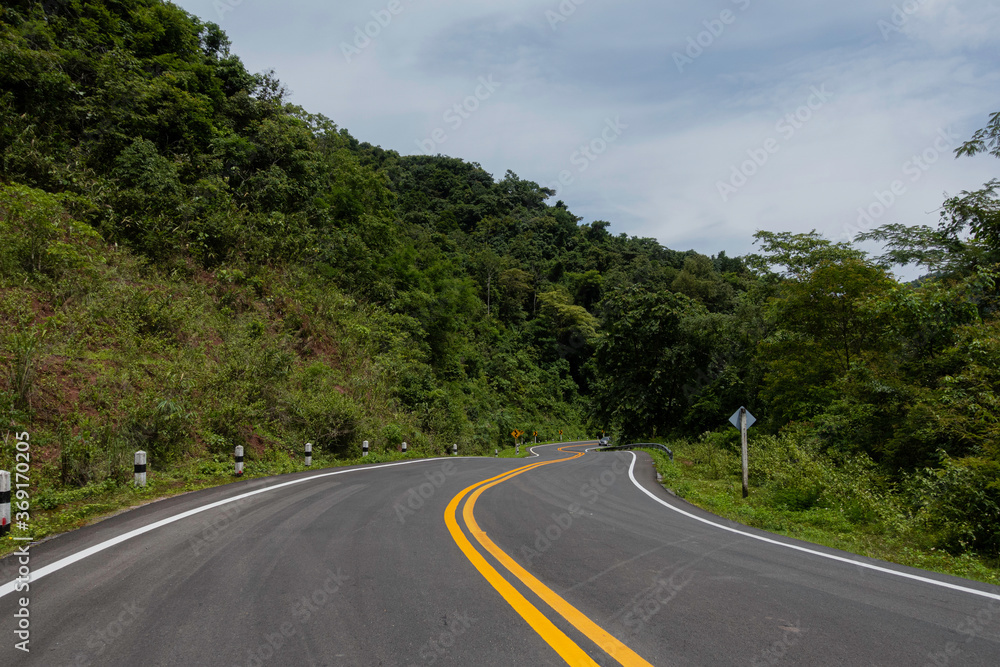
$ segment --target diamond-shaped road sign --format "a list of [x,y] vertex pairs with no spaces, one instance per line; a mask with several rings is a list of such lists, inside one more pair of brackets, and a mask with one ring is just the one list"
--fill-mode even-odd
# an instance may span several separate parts
[[[740,411],[746,409],[742,407],[731,416],[729,420],[735,428],[740,428]],[[747,429],[754,424],[756,420],[754,416],[747,410],[746,413],[746,423]]]

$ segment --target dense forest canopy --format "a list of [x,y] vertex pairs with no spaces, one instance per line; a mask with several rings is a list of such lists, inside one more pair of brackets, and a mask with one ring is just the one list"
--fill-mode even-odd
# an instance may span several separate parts
[[[474,163],[443,156],[405,156],[358,140],[332,120],[293,105],[275,73],[248,73],[220,28],[159,0],[11,0],[0,13],[0,230],[4,355],[10,370],[0,382],[0,406],[12,420],[32,420],[62,451],[63,481],[82,484],[95,476],[99,453],[140,443],[161,459],[222,451],[244,441],[269,448],[309,439],[334,452],[358,448],[362,436],[388,448],[405,439],[432,450],[459,441],[481,452],[507,440],[514,428],[584,437],[606,430],[624,440],[696,434],[725,427],[729,413],[744,404],[758,417],[757,432],[790,432],[834,460],[870,460],[892,484],[910,484],[916,506],[933,509],[950,547],[1000,551],[1000,322],[997,318],[997,263],[1000,259],[1000,180],[945,200],[938,227],[888,225],[859,236],[886,248],[879,258],[814,233],[758,232],[756,255],[739,258],[669,250],[653,239],[611,234],[607,221],[582,222],[552,191],[509,171],[499,180]],[[1000,156],[1000,112],[956,152]],[[906,264],[920,265],[927,275],[915,283],[899,283],[891,269]],[[61,379],[47,386],[46,370]]]

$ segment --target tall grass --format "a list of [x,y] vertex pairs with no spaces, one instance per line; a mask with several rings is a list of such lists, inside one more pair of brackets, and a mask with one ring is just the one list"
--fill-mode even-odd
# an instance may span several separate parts
[[663,477],[663,484],[681,497],[719,515],[756,527],[878,558],[972,578],[991,583],[1000,583],[1000,559],[991,540],[1000,528],[989,493],[978,484],[989,476],[957,462],[946,464],[944,472],[922,471],[891,478],[866,455],[823,452],[807,433],[792,430],[778,435],[751,435],[749,443],[750,498],[742,499],[741,464],[736,431],[707,433],[694,440],[675,440],[667,443],[675,455],[673,462],[656,450],[649,451]]

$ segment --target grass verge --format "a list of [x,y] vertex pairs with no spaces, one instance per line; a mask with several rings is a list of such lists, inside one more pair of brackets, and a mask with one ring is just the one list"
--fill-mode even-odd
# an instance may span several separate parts
[[535,446],[533,443],[531,444],[527,444],[520,447],[520,451],[519,454],[514,446],[499,449],[498,458],[524,458],[530,456],[529,448]]
[[[164,471],[149,471],[146,487],[138,488],[131,481],[120,485],[111,479],[77,488],[62,488],[54,484],[42,484],[30,497],[30,517],[27,530],[14,529],[9,537],[30,537],[33,542],[95,523],[124,511],[158,500],[202,489],[220,486],[241,480],[267,477],[295,472],[374,464],[431,457],[423,453],[412,451],[405,454],[394,452],[373,452],[367,457],[342,459],[315,453],[312,466],[307,468],[302,462],[280,453],[269,460],[245,461],[244,474],[238,477],[234,473],[234,464],[231,457],[216,457],[212,460],[196,459],[175,465]],[[11,539],[0,540],[0,558],[13,552],[22,544]]]
[[699,446],[680,441],[666,443],[674,451],[674,461],[660,450],[644,449],[652,458],[666,488],[684,500],[724,518],[781,535],[893,563],[961,577],[1000,586],[1000,562],[968,554],[953,554],[928,545],[916,527],[897,527],[869,518],[862,520],[834,505],[825,506],[820,502],[807,507],[796,507],[774,491],[751,487],[749,498],[743,500],[740,467],[732,464],[734,459],[722,453],[715,457],[705,457]]

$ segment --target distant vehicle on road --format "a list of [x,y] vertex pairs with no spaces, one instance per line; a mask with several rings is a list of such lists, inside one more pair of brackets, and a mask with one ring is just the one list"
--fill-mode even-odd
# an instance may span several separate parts
[[604,436],[606,437],[602,437],[599,441],[599,445],[606,446],[610,445],[611,439],[609,436]]

